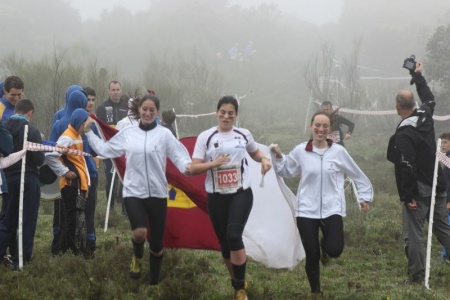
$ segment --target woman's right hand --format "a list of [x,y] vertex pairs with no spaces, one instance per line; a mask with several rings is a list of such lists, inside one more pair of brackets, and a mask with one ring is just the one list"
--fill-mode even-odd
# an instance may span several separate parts
[[218,158],[215,160],[214,161],[214,167],[218,167],[224,164],[229,162],[230,160],[229,155],[227,154],[223,154],[225,155],[222,155]]

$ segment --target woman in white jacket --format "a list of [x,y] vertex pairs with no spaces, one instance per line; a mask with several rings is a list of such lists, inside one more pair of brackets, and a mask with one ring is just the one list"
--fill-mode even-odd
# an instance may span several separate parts
[[165,174],[167,156],[184,175],[190,175],[191,159],[187,150],[172,134],[169,130],[161,126],[157,126],[156,119],[159,109],[159,100],[155,95],[147,94],[140,99],[139,106],[140,120],[138,126],[127,126],[121,130],[106,143],[89,130],[93,121],[90,117],[84,126],[90,145],[98,155],[111,158],[126,156],[126,169],[123,182],[123,197],[132,230],[133,255],[130,270],[130,276],[135,279],[140,277],[141,271],[141,260],[143,256],[144,246],[147,230],[147,219],[149,220],[150,236],[149,244],[150,250],[150,285],[158,285],[162,261],[163,247],[163,238],[167,207],[167,182]]
[[[354,181],[357,188],[361,211],[366,212],[369,208],[369,203],[373,198],[373,189],[369,180],[342,146],[334,143],[326,138],[332,126],[329,116],[323,112],[318,112],[312,117],[311,124],[312,139],[296,146],[287,156],[283,154],[277,144],[271,150],[277,155],[274,164],[278,175],[286,178],[297,176],[301,176],[298,188],[296,213],[297,225],[305,251],[306,257],[305,269],[311,288],[311,292],[321,294],[319,259],[324,265],[329,257],[338,258],[344,250],[343,219],[346,215],[346,205],[344,193],[344,180],[345,174]],[[321,229],[323,237],[319,243],[319,229]]]

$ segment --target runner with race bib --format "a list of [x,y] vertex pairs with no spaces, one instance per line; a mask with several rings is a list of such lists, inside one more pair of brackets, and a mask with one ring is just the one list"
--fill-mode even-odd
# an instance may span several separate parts
[[246,159],[246,151],[256,161],[261,163],[261,173],[264,174],[271,169],[271,162],[257,146],[249,130],[233,126],[238,113],[238,102],[233,96],[225,96],[218,101],[217,110],[218,125],[203,132],[198,137],[192,157],[191,175],[207,172],[205,187],[208,197],[208,211],[212,224],[221,246],[222,255],[231,278],[231,283],[235,291],[235,299],[247,299],[245,275],[246,269],[246,254],[243,242],[242,235],[253,205],[253,196],[248,163]]

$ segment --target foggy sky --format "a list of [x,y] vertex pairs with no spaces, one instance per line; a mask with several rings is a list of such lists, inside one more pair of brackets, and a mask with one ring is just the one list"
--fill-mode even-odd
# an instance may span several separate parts
[[[284,13],[297,15],[304,21],[318,25],[337,21],[341,11],[343,0],[272,0],[229,0],[230,4],[235,5],[239,5],[246,8],[251,7],[257,7],[263,3],[273,3],[277,5],[280,10]],[[116,6],[121,6],[125,7],[133,13],[148,9],[150,5],[150,0],[68,0],[74,8],[78,10],[83,21],[90,19],[98,20],[103,11],[109,11]]]

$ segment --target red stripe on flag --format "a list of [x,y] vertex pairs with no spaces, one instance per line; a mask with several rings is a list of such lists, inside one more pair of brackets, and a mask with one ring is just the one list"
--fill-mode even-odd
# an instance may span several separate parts
[[198,207],[188,209],[168,207],[167,214],[164,242],[164,248],[180,248],[199,249],[220,250],[220,246],[213,229],[208,215]]
[[[95,115],[94,114],[90,114],[90,118],[91,116],[97,123],[99,128],[99,132],[102,136],[104,140],[109,141],[118,131],[117,129],[113,128],[105,122],[100,119]],[[126,162],[125,156],[120,157],[112,159],[114,165],[117,171],[119,176],[122,180],[124,177]]]

